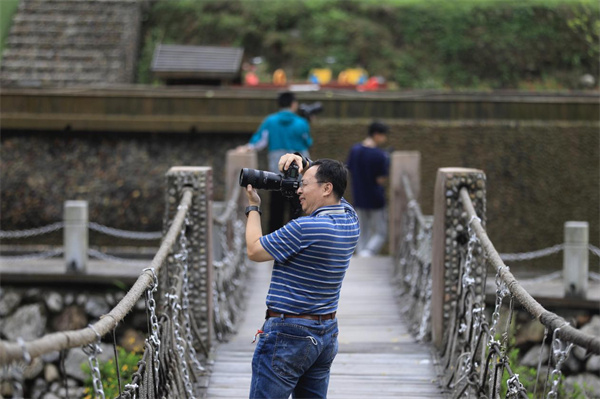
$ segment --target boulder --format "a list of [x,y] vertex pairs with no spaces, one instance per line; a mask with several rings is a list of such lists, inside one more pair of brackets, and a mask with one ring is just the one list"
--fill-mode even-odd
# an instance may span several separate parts
[[30,341],[40,337],[44,334],[46,322],[46,318],[42,304],[32,304],[20,307],[15,313],[5,319],[2,326],[2,333],[8,340],[15,341],[20,337],[25,341]]
[[72,305],[67,307],[53,319],[52,326],[55,331],[63,331],[80,329],[86,327],[88,323],[87,317],[83,309],[76,305]]
[[14,291],[8,291],[3,289],[0,294],[0,317],[6,316],[13,312],[20,303],[22,299],[21,295]]
[[567,394],[567,397],[573,397],[569,395],[575,392],[575,384],[579,385],[579,390],[585,391],[585,398],[600,398],[600,377],[594,374],[590,373],[583,373],[576,375],[570,376],[565,379],[564,384],[565,390]]

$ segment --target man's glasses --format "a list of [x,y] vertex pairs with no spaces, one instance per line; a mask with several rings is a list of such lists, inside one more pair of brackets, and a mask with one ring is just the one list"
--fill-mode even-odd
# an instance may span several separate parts
[[327,182],[320,181],[310,182],[306,182],[303,180],[301,180],[300,183],[299,187],[303,187],[309,184],[314,183],[323,184],[321,183],[325,183]]

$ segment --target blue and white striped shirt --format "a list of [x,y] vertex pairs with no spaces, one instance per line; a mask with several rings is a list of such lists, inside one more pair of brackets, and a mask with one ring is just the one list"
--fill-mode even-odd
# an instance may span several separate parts
[[268,308],[276,312],[288,314],[326,314],[337,311],[342,282],[359,236],[359,222],[353,207],[343,198],[340,205],[325,206],[318,209],[309,216],[299,218],[291,221],[279,230],[260,238],[261,245],[275,259],[270,286],[266,302]]

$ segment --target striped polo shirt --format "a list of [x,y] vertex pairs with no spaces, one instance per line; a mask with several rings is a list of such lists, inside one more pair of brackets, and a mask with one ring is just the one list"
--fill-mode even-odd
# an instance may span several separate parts
[[266,301],[267,307],[275,312],[289,314],[326,314],[337,311],[342,282],[359,237],[359,223],[355,211],[348,202],[343,199],[339,205],[321,207],[308,216],[292,220],[279,230],[260,238],[260,242],[265,250],[275,259],[270,286]]

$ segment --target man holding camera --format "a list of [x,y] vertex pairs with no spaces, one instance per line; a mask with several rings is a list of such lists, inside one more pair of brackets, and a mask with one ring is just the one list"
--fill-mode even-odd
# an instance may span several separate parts
[[261,200],[255,188],[249,185],[245,188],[250,205],[247,209],[246,244],[249,259],[258,262],[274,260],[271,282],[266,301],[267,307],[266,320],[258,335],[259,339],[252,362],[252,379],[249,398],[288,398],[290,394],[298,398],[326,398],[331,364],[337,353],[338,328],[336,314],[342,282],[359,235],[358,217],[350,204],[342,198],[347,184],[347,171],[342,162],[328,159],[317,160],[313,163],[297,154],[286,154],[278,161],[278,169],[285,172],[295,161],[300,173],[297,192],[302,209],[307,216],[292,220],[280,229],[267,235],[263,235],[260,218],[260,208]]
[[[279,111],[266,117],[247,145],[239,147],[239,150],[261,150],[268,146],[269,171],[278,172],[278,164],[280,157],[287,153],[299,152],[305,157],[309,157],[308,149],[312,146],[313,140],[310,134],[310,125],[307,119],[302,117],[297,114],[299,104],[293,92],[282,92],[278,97]],[[269,231],[272,232],[283,226],[286,201],[277,190],[271,193]]]

